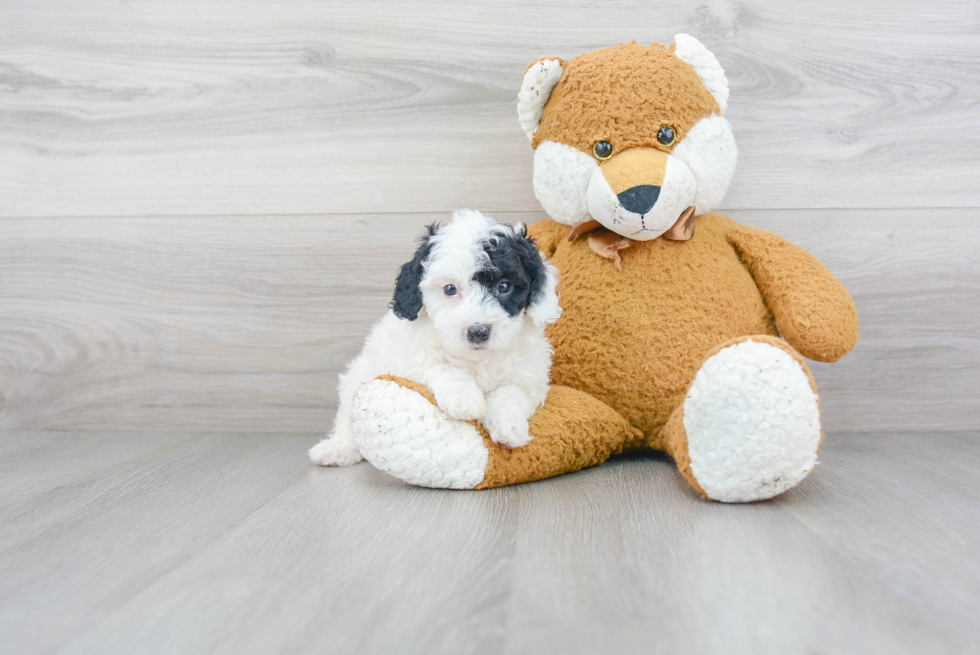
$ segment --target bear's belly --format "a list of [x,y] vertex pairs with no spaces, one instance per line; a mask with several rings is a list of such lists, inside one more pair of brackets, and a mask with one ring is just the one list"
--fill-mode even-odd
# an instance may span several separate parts
[[572,243],[562,239],[551,260],[560,270],[561,319],[548,330],[555,352],[552,383],[582,390],[610,405],[650,438],[656,436],[672,412],[681,402],[695,374],[711,349],[734,337],[756,334],[778,335],[772,318],[751,275],[743,265],[724,235],[731,219],[710,215],[698,218],[695,236],[686,243],[659,239],[635,243],[622,252],[622,272],[612,262],[593,253],[585,236]]

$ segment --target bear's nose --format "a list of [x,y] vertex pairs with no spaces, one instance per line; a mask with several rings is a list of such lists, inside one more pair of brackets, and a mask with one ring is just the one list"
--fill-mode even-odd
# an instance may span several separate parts
[[491,331],[491,325],[478,324],[476,325],[471,325],[467,330],[467,338],[470,343],[477,344],[485,343],[489,338]]
[[617,195],[618,200],[624,208],[633,213],[643,215],[650,211],[657,201],[661,188],[660,186],[646,185],[639,185],[630,188]]

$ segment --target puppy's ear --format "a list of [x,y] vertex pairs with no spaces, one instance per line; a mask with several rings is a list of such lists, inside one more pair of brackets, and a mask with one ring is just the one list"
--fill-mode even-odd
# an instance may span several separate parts
[[558,280],[558,270],[552,265],[545,262],[532,239],[522,236],[518,231],[517,245],[516,249],[522,264],[530,277],[531,291],[529,307],[527,311],[528,315],[537,326],[544,327],[558,320],[562,312],[556,291]]
[[438,228],[437,223],[426,227],[426,233],[422,238],[421,243],[412,260],[403,265],[397,278],[393,298],[389,305],[397,317],[411,321],[416,320],[423,305],[423,297],[420,285],[424,270],[424,263],[431,251],[431,241]]

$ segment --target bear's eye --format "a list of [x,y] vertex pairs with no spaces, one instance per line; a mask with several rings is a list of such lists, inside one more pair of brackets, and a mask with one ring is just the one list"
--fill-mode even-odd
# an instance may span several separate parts
[[669,147],[673,145],[676,137],[673,128],[666,126],[662,126],[657,133],[657,139],[660,144]]
[[453,284],[449,284],[444,287],[444,291],[445,295],[449,296],[453,296],[457,293],[457,289]]
[[608,141],[603,140],[595,142],[593,149],[593,153],[596,158],[600,160],[607,160],[612,156],[613,150],[613,146]]
[[497,288],[497,294],[504,295],[510,292],[512,288],[512,284],[507,280],[503,280],[498,283]]

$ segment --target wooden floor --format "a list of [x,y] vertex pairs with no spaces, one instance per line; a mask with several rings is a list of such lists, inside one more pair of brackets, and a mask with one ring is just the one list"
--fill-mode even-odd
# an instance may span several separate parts
[[316,435],[165,433],[20,433],[5,434],[0,451],[0,653],[976,653],[980,622],[980,434],[830,434],[816,472],[798,488],[773,501],[736,507],[698,500],[665,459],[622,457],[597,468],[543,482],[481,492],[449,492],[409,487],[365,464],[342,470],[312,467],[304,455]]

